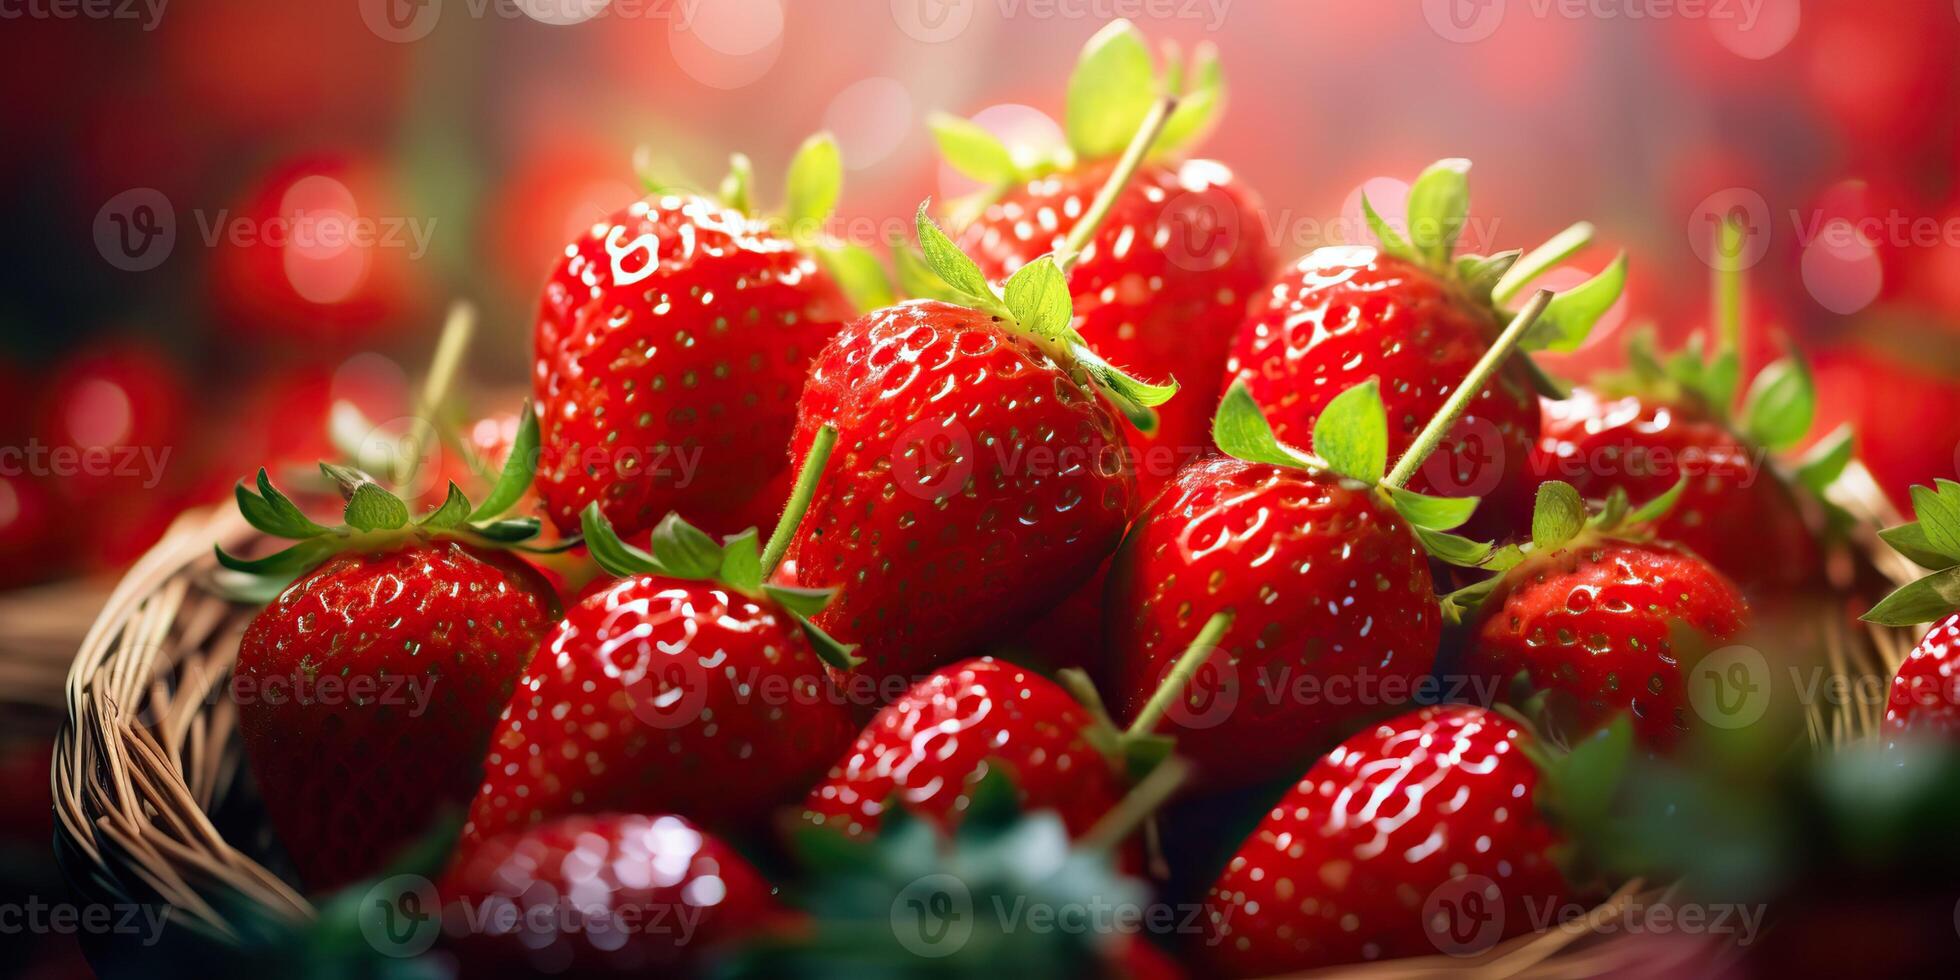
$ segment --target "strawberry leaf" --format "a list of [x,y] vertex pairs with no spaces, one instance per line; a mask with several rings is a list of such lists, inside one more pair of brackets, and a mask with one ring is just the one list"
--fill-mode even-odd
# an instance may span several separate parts
[[1004,301],[1017,323],[1025,330],[1046,341],[1059,341],[1067,335],[1073,312],[1067,278],[1051,255],[1044,255],[1018,269],[1004,284]]
[[1794,354],[1769,365],[1756,376],[1746,397],[1742,425],[1744,433],[1763,446],[1772,450],[1786,449],[1800,441],[1814,422],[1816,394],[1806,361],[1800,356]]
[[1213,440],[1220,450],[1237,459],[1291,468],[1311,468],[1318,462],[1278,442],[1266,418],[1241,379],[1231,385],[1221,400],[1213,422]]
[[[482,538],[501,544],[513,544],[526,541],[538,535],[541,529],[541,523],[537,517],[506,518],[471,526],[473,533]],[[555,550],[562,550],[577,543],[573,541],[568,545],[552,549],[527,549],[537,553],[549,553]]]
[[1590,245],[1595,230],[1590,223],[1578,221],[1521,257],[1511,265],[1492,290],[1492,302],[1499,305],[1505,304],[1541,275]]
[[1166,402],[1178,392],[1178,385],[1174,378],[1167,384],[1154,384],[1140,380],[1105,361],[1078,338],[1070,343],[1070,354],[1089,374],[1096,385],[1129,420],[1136,427],[1147,434],[1156,431],[1157,418],[1153,408]]
[[815,256],[843,291],[856,310],[869,311],[893,305],[896,299],[892,286],[876,256],[864,247],[849,243],[825,243],[812,246]]
[[1565,482],[1554,480],[1541,484],[1538,488],[1532,522],[1532,543],[1539,553],[1554,551],[1579,534],[1586,526],[1587,514],[1584,502],[1576,488]]
[[1491,542],[1480,542],[1446,532],[1415,525],[1413,529],[1419,541],[1430,555],[1448,563],[1462,567],[1474,568],[1483,567],[1492,552],[1493,546]]
[[1684,476],[1666,491],[1625,514],[1624,518],[1616,520],[1612,526],[1617,527],[1628,527],[1654,523],[1666,516],[1676,506],[1688,483],[1690,477]]
[[917,212],[916,222],[919,245],[926,265],[938,279],[960,296],[961,301],[989,314],[1007,316],[1011,315],[973,260],[958,248],[930,217],[927,202],[922,202]]
[[1414,262],[1420,262],[1420,256],[1402,236],[1373,207],[1365,192],[1361,196],[1361,202],[1367,224],[1376,238],[1383,253]]
[[598,503],[594,501],[581,514],[583,536],[590,554],[599,566],[612,575],[624,577],[645,574],[668,574],[664,564],[655,556],[626,543],[619,538],[613,526],[605,516]]
[[671,511],[652,531],[652,550],[669,574],[677,577],[696,580],[712,578],[722,569],[724,551],[710,536]]
[[1188,87],[1185,72],[1180,68],[1167,68],[1166,79],[1169,89],[1180,94],[1180,101],[1168,120],[1153,150],[1156,154],[1167,154],[1194,143],[1210,126],[1224,101],[1224,85],[1221,65],[1216,46],[1205,42],[1195,48]]
[[1408,199],[1407,222],[1411,244],[1431,268],[1447,269],[1466,218],[1469,201],[1467,179],[1470,162],[1459,157],[1439,161],[1426,168],[1411,186]]
[[765,584],[760,588],[763,593],[784,608],[804,616],[813,616],[824,609],[837,593],[835,588],[812,588],[796,587],[773,584]]
[[242,482],[235,487],[235,495],[242,514],[253,527],[268,534],[289,539],[305,539],[329,533],[329,529],[311,520],[288,498],[272,486],[265,468],[261,468],[257,476],[258,494],[253,494]]
[[1626,253],[1621,253],[1606,269],[1578,286],[1555,295],[1519,346],[1523,351],[1544,350],[1568,352],[1580,347],[1598,321],[1620,297],[1625,285],[1627,262]]
[[843,169],[838,145],[828,132],[820,132],[806,139],[792,159],[787,172],[784,218],[792,232],[792,238],[800,240],[811,236],[832,213],[841,193]]
[[340,542],[325,538],[315,537],[260,559],[243,559],[230,555],[219,546],[214,549],[218,563],[229,570],[270,578],[296,576],[309,570],[340,548]]
[[827,665],[837,670],[847,671],[863,663],[863,659],[854,655],[858,645],[842,643],[817,626],[805,615],[787,607],[784,609],[803,631],[814,652]]
[[1945,556],[1960,559],[1960,485],[1950,480],[1936,480],[1936,487],[1912,486],[1910,492],[1915,515],[1927,541],[1932,549]]
[[1021,176],[1021,171],[1008,147],[995,135],[972,121],[942,112],[936,112],[928,117],[928,125],[945,161],[961,174],[987,185],[999,185],[1017,182]]
[[1893,592],[1861,617],[1865,621],[1887,626],[1903,627],[1938,620],[1960,608],[1960,567],[1950,567],[1919,579]]
[[927,264],[922,253],[909,243],[899,240],[892,242],[890,247],[896,291],[903,297],[937,300],[957,304],[968,302],[967,298],[943,282]]
[[1386,474],[1388,439],[1386,414],[1377,382],[1371,379],[1342,392],[1327,404],[1314,424],[1313,443],[1315,452],[1336,474],[1368,484],[1378,484]]
[[354,529],[368,532],[400,529],[408,524],[409,516],[406,503],[370,479],[356,484],[348,498],[344,514],[345,523]]
[[419,520],[418,526],[435,530],[449,529],[463,525],[470,514],[470,501],[458,485],[452,481],[449,485],[445,502],[438,508]]
[[715,577],[740,592],[752,595],[761,589],[763,575],[759,532],[753,527],[737,534],[726,538],[722,547],[721,562]]
[[1105,26],[1086,43],[1067,86],[1065,130],[1070,148],[1083,160],[1099,160],[1121,154],[1149,112],[1158,92],[1152,56],[1140,32],[1129,21],[1118,19]]
[[506,462],[488,497],[469,516],[470,522],[479,522],[500,516],[518,503],[532,482],[538,461],[540,436],[536,412],[528,398],[518,413],[519,426]]
[[1840,426],[1810,449],[1797,464],[1795,475],[1799,483],[1813,493],[1822,496],[1827,490],[1844,472],[1853,458],[1855,449],[1854,431],[1847,423]]
[[1493,256],[1466,255],[1458,257],[1455,263],[1456,277],[1473,298],[1484,304],[1489,304],[1493,289],[1521,255],[1520,250],[1510,250]]
[[747,216],[753,214],[755,208],[753,194],[754,175],[752,162],[744,153],[733,153],[730,158],[730,169],[720,184],[718,195],[724,205]]
[[1452,498],[1427,495],[1397,487],[1388,487],[1391,502],[1401,516],[1413,526],[1435,531],[1449,531],[1458,528],[1472,516],[1479,502],[1477,497]]
[[1737,351],[1725,348],[1709,361],[1701,374],[1699,393],[1710,409],[1720,418],[1726,418],[1732,408],[1740,377],[1740,357]]
[[1960,558],[1946,555],[1935,548],[1927,537],[1922,525],[1917,521],[1878,531],[1880,538],[1901,555],[1923,567],[1932,570],[1942,570],[1960,563]]

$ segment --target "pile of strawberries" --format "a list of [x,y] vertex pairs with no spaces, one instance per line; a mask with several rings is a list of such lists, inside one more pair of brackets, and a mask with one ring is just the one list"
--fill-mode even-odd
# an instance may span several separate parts
[[[916,243],[894,244],[891,266],[823,234],[841,170],[833,143],[815,137],[792,162],[783,214],[757,215],[743,160],[715,198],[661,186],[568,245],[547,281],[535,331],[534,405],[521,414],[482,504],[457,485],[424,516],[361,469],[323,467],[347,501],[341,525],[317,524],[262,474],[237,500],[255,527],[298,543],[263,558],[220,557],[271,597],[243,637],[233,684],[247,754],[270,819],[306,886],[331,889],[372,875],[455,806],[468,813],[439,885],[443,900],[520,912],[501,929],[458,931],[444,945],[480,970],[693,971],[755,955],[857,957],[891,937],[825,943],[824,877],[786,869],[784,839],[941,854],[997,784],[1047,841],[1142,875],[1190,861],[1151,818],[1158,804],[1271,807],[1221,867],[1189,935],[1092,935],[1089,970],[1254,975],[1463,949],[1447,913],[1467,903],[1509,910],[1474,953],[1528,927],[1527,902],[1592,898],[1608,887],[1582,845],[1628,755],[1679,752],[1703,723],[1687,698],[1688,673],[1704,654],[1749,629],[1751,604],[1798,603],[1823,585],[1824,488],[1848,465],[1850,441],[1836,435],[1787,465],[1767,455],[1805,443],[1815,395],[1795,355],[1742,382],[1731,306],[1720,335],[1670,355],[1636,341],[1625,373],[1569,390],[1533,365],[1529,351],[1574,349],[1622,291],[1624,260],[1568,292],[1529,294],[1529,283],[1588,243],[1583,223],[1530,252],[1460,255],[1468,163],[1445,159],[1415,178],[1400,225],[1367,210],[1376,245],[1330,245],[1278,269],[1251,195],[1221,163],[1181,157],[1223,98],[1214,56],[1160,67],[1132,26],[1118,21],[1091,40],[1068,87],[1067,152],[1035,160],[958,118],[932,120],[948,161],[986,189],[944,210],[955,235],[919,207]],[[1960,557],[1960,484],[1929,492],[1905,544],[1948,579]],[[690,908],[699,929],[611,932],[589,926],[624,907]],[[1929,685],[1947,676],[1957,619],[1906,666]],[[1929,587],[1880,610],[1893,622],[1927,617],[1952,590]],[[1048,848],[1016,856],[994,837],[993,861],[1049,862]],[[546,929],[521,912],[569,911]]]

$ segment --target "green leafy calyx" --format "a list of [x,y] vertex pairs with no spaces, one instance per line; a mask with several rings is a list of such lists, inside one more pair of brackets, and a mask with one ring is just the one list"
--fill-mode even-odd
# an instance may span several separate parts
[[1862,617],[1867,621],[1882,625],[1901,627],[1940,620],[1960,609],[1960,483],[1941,478],[1932,487],[1914,486],[1910,490],[1916,521],[1881,531],[1880,535],[1894,550],[1932,573],[1894,591]]

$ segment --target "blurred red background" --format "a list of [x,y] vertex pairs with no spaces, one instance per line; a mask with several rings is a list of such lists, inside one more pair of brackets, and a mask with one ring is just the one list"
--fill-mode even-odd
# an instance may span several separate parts
[[[1476,229],[1495,248],[1534,244],[1579,215],[1599,225],[1598,263],[1625,247],[1635,260],[1630,295],[1608,327],[1650,321],[1675,340],[1707,321],[1707,268],[1696,253],[1715,216],[1743,203],[1763,255],[1749,271],[1756,357],[1785,335],[1813,354],[1826,407],[1817,433],[1847,419],[1859,425],[1864,456],[1890,489],[1954,472],[1960,423],[1960,223],[1956,8],[1945,0],[1712,0],[1698,4],[1625,0],[1314,0],[867,0],[851,4],[748,0],[384,0],[324,4],[186,0],[92,15],[76,6],[22,4],[0,29],[0,173],[11,199],[0,267],[0,445],[20,448],[0,465],[0,585],[119,567],[140,553],[182,508],[221,498],[233,480],[262,463],[323,453],[325,407],[345,396],[382,412],[401,400],[451,298],[474,300],[484,319],[469,371],[481,385],[521,385],[532,312],[546,265],[576,230],[636,194],[630,157],[644,144],[659,171],[711,183],[733,149],[750,153],[768,189],[807,132],[833,129],[848,165],[843,218],[885,221],[962,187],[936,160],[921,118],[942,108],[1026,135],[1052,127],[1075,50],[1109,15],[1131,16],[1151,37],[1218,44],[1226,66],[1230,108],[1202,152],[1230,164],[1266,201],[1265,233],[1289,256],[1328,239],[1364,181],[1408,178],[1440,155],[1473,158]],[[59,448],[127,462],[93,474],[58,465]],[[1610,363],[1620,342],[1605,329],[1568,367]],[[357,225],[377,233],[365,244],[300,233]]]

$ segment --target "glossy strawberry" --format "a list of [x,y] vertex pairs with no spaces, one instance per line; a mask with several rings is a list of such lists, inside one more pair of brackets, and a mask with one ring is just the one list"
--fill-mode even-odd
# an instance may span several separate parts
[[583,509],[595,501],[628,538],[648,529],[668,511],[676,511],[720,533],[769,522],[786,486],[788,443],[805,368],[851,311],[844,294],[810,251],[758,219],[698,196],[664,193],[647,197],[599,223],[568,248],[547,282],[537,324],[533,384],[545,433],[539,488],[551,518],[567,534],[578,527]]
[[[1150,46],[1133,24],[1118,19],[1087,42],[1069,82],[1066,153],[1045,159],[1036,147],[1008,147],[975,123],[939,114],[930,121],[949,164],[989,186],[958,209],[967,221],[958,239],[988,277],[1002,280],[1043,254],[1079,247],[1081,257],[1070,278],[1076,329],[1098,355],[1149,379],[1177,378],[1184,387],[1179,398],[1161,409],[1158,429],[1131,433],[1142,500],[1154,495],[1179,467],[1211,447],[1209,421],[1222,390],[1218,385],[1230,340],[1275,263],[1255,198],[1219,162],[1178,159],[1204,132],[1223,103],[1222,76],[1214,48],[1200,45],[1187,71],[1157,72]],[[1149,92],[1182,89],[1182,97],[1145,163],[1115,200],[1106,221],[1083,243],[1069,241],[1150,108]]]
[[1057,810],[1072,834],[1082,835],[1122,797],[1126,785],[1089,731],[1099,721],[1059,685],[1043,676],[990,657],[967,660],[939,669],[884,706],[810,794],[805,804],[805,819],[856,836],[876,834],[886,806],[895,803],[950,830],[964,813],[974,786],[992,771],[1001,770],[1015,789],[1023,810]]
[[[1272,273],[1272,252],[1259,232],[1258,205],[1224,166],[1210,161],[1189,161],[1173,166],[1145,166],[1116,202],[1112,213],[1086,247],[1070,278],[1077,329],[1099,355],[1149,378],[1177,378],[1182,384],[1179,397],[1160,410],[1161,427],[1153,434],[1131,433],[1140,493],[1146,499],[1167,483],[1178,467],[1211,449],[1210,420],[1218,400],[1227,351],[1250,303]],[[1029,261],[1060,247],[1111,169],[1105,162],[1031,180],[990,204],[959,238],[989,278],[1004,279]]]
[[765,929],[781,914],[770,885],[752,865],[728,845],[677,815],[607,815],[566,817],[465,846],[438,887],[455,950],[470,976],[534,976],[541,972],[611,976],[692,973],[721,945]]
[[480,837],[522,828],[562,814],[613,811],[680,813],[711,828],[751,826],[775,805],[794,800],[850,740],[853,726],[848,710],[828,687],[823,665],[792,620],[767,601],[752,599],[722,585],[643,574],[620,580],[578,604],[545,636],[496,727],[465,834]]
[[814,583],[838,583],[843,592],[816,620],[839,639],[862,644],[872,678],[917,676],[1034,618],[1088,578],[1122,536],[1134,491],[1122,432],[1089,383],[1027,338],[984,312],[939,301],[912,301],[868,315],[845,328],[816,360],[800,403],[795,452],[799,465],[818,426],[834,423],[840,432],[837,462],[827,470],[790,552],[799,576]]
[[232,684],[245,751],[272,823],[309,886],[326,887],[355,879],[425,832],[441,810],[468,801],[491,729],[538,640],[558,613],[556,597],[538,572],[510,554],[453,540],[435,540],[382,551],[340,554],[298,580],[254,618],[242,636]]
[[1504,575],[1483,604],[1462,668],[1494,691],[1523,671],[1532,686],[1569,700],[1579,731],[1593,730],[1617,713],[1630,712],[1635,731],[1650,748],[1667,749],[1695,727],[1686,699],[1687,672],[1702,653],[1739,634],[1747,622],[1747,604],[1730,580],[1691,553],[1669,544],[1617,540],[1588,532],[1527,559]]
[[1909,735],[1960,736],[1960,614],[1948,616],[1934,625],[1900,665],[1893,679],[1883,726],[1888,737],[1895,740]]
[[1305,773],[1233,856],[1205,899],[1210,926],[1203,953],[1210,968],[1225,976],[1266,976],[1360,962],[1444,953],[1476,953],[1529,928],[1532,910],[1565,899],[1570,891],[1553,856],[1564,837],[1536,808],[1542,774],[1529,756],[1532,736],[1496,713],[1475,706],[1428,707],[1379,723],[1342,743]]
[[[1237,334],[1226,369],[1226,382],[1242,381],[1267,410],[1280,441],[1307,447],[1315,420],[1336,395],[1368,379],[1378,382],[1388,411],[1391,459],[1406,451],[1493,342],[1510,314],[1501,309],[1531,278],[1591,233],[1581,225],[1533,255],[1454,256],[1456,236],[1466,219],[1465,160],[1439,162],[1423,173],[1410,193],[1413,242],[1377,221],[1381,246],[1329,246],[1310,252],[1271,284]],[[1530,506],[1529,458],[1539,429],[1539,406],[1528,358],[1514,355],[1472,401],[1439,450],[1409,483],[1420,493],[1485,497],[1477,527],[1486,534],[1501,534],[1521,526]],[[1527,349],[1575,347],[1618,293],[1624,277],[1624,262],[1617,262],[1600,276],[1553,302],[1522,346]]]
[[[463,835],[482,839],[569,813],[664,812],[681,814],[714,830],[755,828],[767,822],[772,807],[797,799],[849,742],[854,726],[845,701],[826,679],[826,666],[845,670],[857,661],[806,619],[827,600],[827,593],[764,584],[781,548],[762,553],[753,529],[719,542],[672,514],[653,530],[651,554],[623,543],[596,502],[584,514],[583,539],[600,565],[620,578],[583,598],[545,637],[498,722]],[[803,516],[810,479],[801,480],[772,543]],[[812,465],[821,468],[828,456],[829,432]]]
[[1637,395],[1611,399],[1581,388],[1565,401],[1544,401],[1542,427],[1533,467],[1537,476],[1570,482],[1585,497],[1599,499],[1618,487],[1635,503],[1656,499],[1685,477],[1686,483],[1673,509],[1655,525],[1656,536],[1686,546],[1755,594],[1771,595],[1812,583],[1822,571],[1819,549],[1791,490],[1766,466],[1764,453],[1691,404],[1670,404]]
[[[1111,704],[1119,719],[1134,717],[1209,616],[1222,610],[1237,613],[1216,654],[1159,730],[1176,737],[1180,753],[1198,765],[1200,779],[1229,784],[1276,777],[1338,737],[1345,727],[1408,697],[1433,664],[1443,624],[1426,555],[1406,522],[1369,490],[1325,473],[1215,456],[1186,467],[1137,521],[1112,565],[1105,615],[1113,667]],[[1296,684],[1313,682],[1320,694],[1296,698]]]

